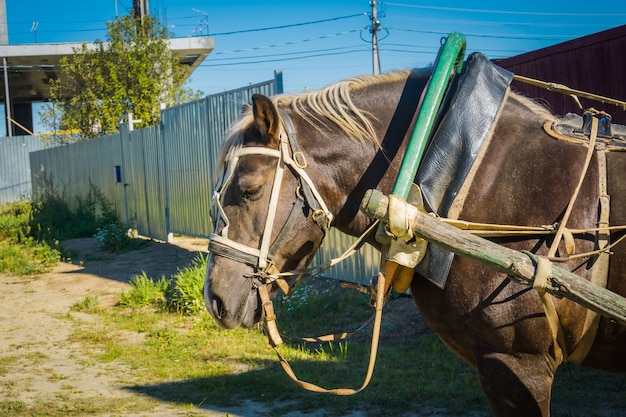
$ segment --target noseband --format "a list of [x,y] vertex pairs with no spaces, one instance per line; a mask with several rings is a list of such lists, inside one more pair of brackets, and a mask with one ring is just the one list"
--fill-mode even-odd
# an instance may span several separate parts
[[[311,217],[324,233],[329,229],[333,218],[322,197],[305,171],[307,161],[297,142],[297,136],[292,122],[287,113],[279,109],[281,124],[278,149],[236,146],[231,147],[226,155],[223,168],[214,193],[214,202],[218,210],[215,226],[221,220],[225,225],[219,234],[211,234],[208,249],[211,254],[223,256],[250,265],[256,271],[248,276],[266,283],[274,281],[278,276],[279,271],[275,266],[273,260],[279,248],[285,240],[304,207],[308,207],[312,213]],[[268,212],[260,246],[256,248],[239,243],[228,237],[229,221],[223,209],[221,198],[224,191],[232,179],[239,158],[246,155],[265,155],[277,158],[276,171],[272,187]],[[296,178],[298,183],[295,193],[297,198],[285,224],[274,241],[270,244],[272,231],[279,202],[279,196],[284,172],[286,167],[290,169]]]

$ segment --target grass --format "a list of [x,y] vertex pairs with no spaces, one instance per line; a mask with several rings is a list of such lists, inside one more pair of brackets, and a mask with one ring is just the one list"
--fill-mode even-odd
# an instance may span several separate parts
[[144,247],[145,241],[141,239],[132,239],[127,229],[120,224],[111,205],[97,188],[92,185],[86,196],[77,199],[72,206],[63,193],[51,187],[35,202],[21,201],[0,206],[0,272],[7,272],[15,275],[24,276],[45,273],[61,259],[70,260],[79,255],[74,251],[63,251],[59,243],[63,239],[95,236],[102,248],[114,253],[123,253]]
[[[185,312],[171,308],[173,302],[166,300],[173,283],[180,281],[180,275],[194,275],[193,269],[203,272],[203,260],[199,259],[170,279],[151,280],[142,276],[125,296],[132,300],[138,294],[149,292],[146,287],[160,288],[156,303],[128,303],[95,312],[100,318],[97,326],[79,326],[71,339],[81,342],[99,362],[124,364],[132,369],[132,381],[125,381],[131,391],[157,400],[193,408],[208,404],[231,408],[248,401],[262,404],[278,416],[291,412],[322,408],[332,415],[344,415],[357,409],[370,416],[394,416],[409,412],[419,413],[444,411],[450,415],[491,415],[472,369],[458,358],[430,332],[412,340],[382,339],[373,379],[365,391],[355,396],[341,397],[310,393],[301,389],[284,374],[261,329],[220,330],[205,312]],[[275,307],[280,321],[279,328],[287,333],[307,335],[354,327],[372,314],[367,301],[357,292],[337,289],[336,281],[320,281],[301,284],[291,298],[277,301]],[[321,344],[307,344],[289,340],[278,349],[288,359],[299,378],[330,388],[342,387],[359,388],[364,377],[369,349],[369,335],[359,335],[347,341]],[[601,407],[626,409],[626,395],[620,387],[624,386],[624,376],[565,365],[559,372],[554,392],[555,415],[581,416],[591,415]],[[595,388],[590,391],[589,380]]]
[[[470,408],[486,411],[487,407],[470,369],[450,352],[431,334],[418,340],[382,342],[373,380],[365,392],[353,397],[337,397],[306,392],[289,380],[278,363],[261,329],[220,330],[204,310],[194,312],[172,308],[177,303],[167,299],[167,295],[178,294],[171,287],[196,271],[204,271],[204,259],[198,259],[170,279],[153,280],[143,274],[134,278],[132,288],[121,296],[122,302],[117,307],[93,311],[101,317],[97,325],[79,325],[70,340],[85,345],[98,362],[124,364],[132,369],[133,381],[125,381],[133,392],[180,405],[195,406],[208,403],[224,407],[235,406],[246,400],[262,403],[272,409],[273,415],[281,415],[290,411],[323,408],[341,416],[350,410],[361,409],[371,415],[397,415],[409,410],[417,411],[423,406],[444,407],[451,412],[462,412]],[[286,323],[280,329],[290,333],[305,335],[327,332],[330,323],[339,330],[353,327],[369,317],[372,311],[361,294],[350,290],[337,291],[336,282],[324,281],[302,285],[291,298],[276,302],[277,315]],[[365,375],[369,350],[369,335],[346,341],[320,344],[291,342],[278,348],[288,358],[299,377],[326,387],[359,387]],[[405,381],[421,381],[414,384]]]
[[32,403],[8,399],[0,399],[0,416],[23,417],[55,417],[96,415],[121,416],[132,413],[140,413],[157,407],[157,402],[153,400],[136,397],[120,398],[105,398],[101,397],[87,398],[78,398],[67,395],[56,395],[54,396],[42,397],[38,398]]

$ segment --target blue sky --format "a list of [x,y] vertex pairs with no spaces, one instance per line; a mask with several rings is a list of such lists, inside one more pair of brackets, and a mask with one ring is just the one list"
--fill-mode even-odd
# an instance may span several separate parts
[[[214,37],[215,49],[191,77],[190,87],[211,94],[271,79],[275,69],[282,69],[286,93],[319,88],[347,77],[372,72],[372,65],[369,0],[301,1],[258,0],[250,1],[224,0],[150,0],[151,14],[159,16],[176,38],[208,34]],[[621,25],[626,24],[626,4],[621,0],[604,1],[601,8],[587,1],[471,1],[399,0],[395,2],[381,2],[378,6],[381,29],[379,33],[381,71],[427,66],[434,60],[441,37],[452,31],[465,33],[469,51],[481,51],[491,58],[508,57]],[[10,44],[70,42],[88,42],[106,38],[105,22],[119,14],[127,14],[133,0],[79,1],[6,0]]]

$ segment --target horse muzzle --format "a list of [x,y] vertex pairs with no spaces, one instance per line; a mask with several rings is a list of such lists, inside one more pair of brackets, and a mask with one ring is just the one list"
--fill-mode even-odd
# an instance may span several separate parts
[[261,320],[262,313],[257,289],[251,285],[251,281],[243,276],[243,273],[238,273],[234,272],[228,275],[218,274],[215,266],[209,266],[206,273],[203,291],[204,295],[204,300],[206,309],[220,327],[227,329],[232,329],[238,327],[251,328]]

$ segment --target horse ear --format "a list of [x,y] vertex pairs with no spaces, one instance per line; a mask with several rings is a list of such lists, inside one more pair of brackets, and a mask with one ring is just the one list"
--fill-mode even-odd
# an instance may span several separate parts
[[253,112],[254,122],[257,126],[264,140],[267,140],[267,145],[277,147],[280,130],[280,117],[278,113],[278,110],[272,101],[266,96],[258,94],[254,94],[252,97],[253,105]]

